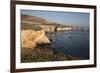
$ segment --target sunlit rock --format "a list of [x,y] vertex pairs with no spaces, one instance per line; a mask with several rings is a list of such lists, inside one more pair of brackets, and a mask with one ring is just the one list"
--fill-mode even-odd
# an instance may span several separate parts
[[21,33],[21,47],[24,48],[33,48],[34,49],[37,45],[38,44],[46,44],[50,43],[50,41],[48,37],[46,37],[44,30],[35,31],[33,30],[22,30]]

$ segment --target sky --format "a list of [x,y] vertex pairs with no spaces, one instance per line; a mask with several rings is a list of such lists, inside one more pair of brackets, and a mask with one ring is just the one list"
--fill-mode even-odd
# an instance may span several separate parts
[[84,13],[80,12],[82,13],[78,12],[67,12],[53,11],[45,11],[41,10],[43,11],[37,10],[21,10],[21,14],[29,15],[34,16],[40,17],[50,21],[57,22],[57,23],[69,25],[74,26],[87,27],[89,27],[89,13]]

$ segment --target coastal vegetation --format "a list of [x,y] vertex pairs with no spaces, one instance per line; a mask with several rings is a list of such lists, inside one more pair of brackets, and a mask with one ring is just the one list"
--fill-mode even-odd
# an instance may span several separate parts
[[64,61],[69,60],[67,61],[72,60],[78,60],[81,58],[74,57],[70,55],[66,55],[61,52],[54,51],[47,48],[41,48],[31,49],[21,48],[21,53],[22,51],[21,56],[21,61],[22,63],[33,62],[42,62],[55,61]]

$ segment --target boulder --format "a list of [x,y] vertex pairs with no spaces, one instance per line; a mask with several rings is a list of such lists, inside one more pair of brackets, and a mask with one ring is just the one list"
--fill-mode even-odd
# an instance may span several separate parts
[[21,33],[21,47],[24,48],[33,48],[34,49],[37,45],[38,44],[46,44],[50,43],[50,40],[49,39],[45,34],[44,30],[35,31],[33,30],[22,30]]

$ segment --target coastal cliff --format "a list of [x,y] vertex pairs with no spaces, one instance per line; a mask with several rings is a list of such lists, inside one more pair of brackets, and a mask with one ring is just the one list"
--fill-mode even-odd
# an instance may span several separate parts
[[46,36],[44,30],[39,31],[29,30],[22,30],[21,33],[21,47],[24,48],[28,48],[35,49],[35,46],[36,48],[38,44],[49,44],[50,42],[49,38],[47,37]]
[[24,29],[28,29],[26,28],[30,29],[34,29],[32,30],[37,29],[44,29],[46,33],[47,32],[53,32],[62,31],[66,31],[78,29],[78,27],[66,25],[67,24],[60,24],[55,22],[49,21],[45,19],[39,17],[26,15],[21,15],[21,23],[22,27],[20,28]]
[[[72,26],[61,24],[55,22],[49,21],[45,19],[39,17],[26,15],[21,14],[21,61],[22,63],[31,62],[40,62],[53,61],[57,61],[72,60],[78,60],[81,58],[73,57],[74,56],[64,54],[64,53],[53,50],[54,49],[50,47],[50,44],[52,43],[52,39],[51,41],[50,39],[46,34],[53,32],[54,33],[60,31],[68,31],[73,30],[78,28]],[[62,48],[57,48],[60,49]]]

